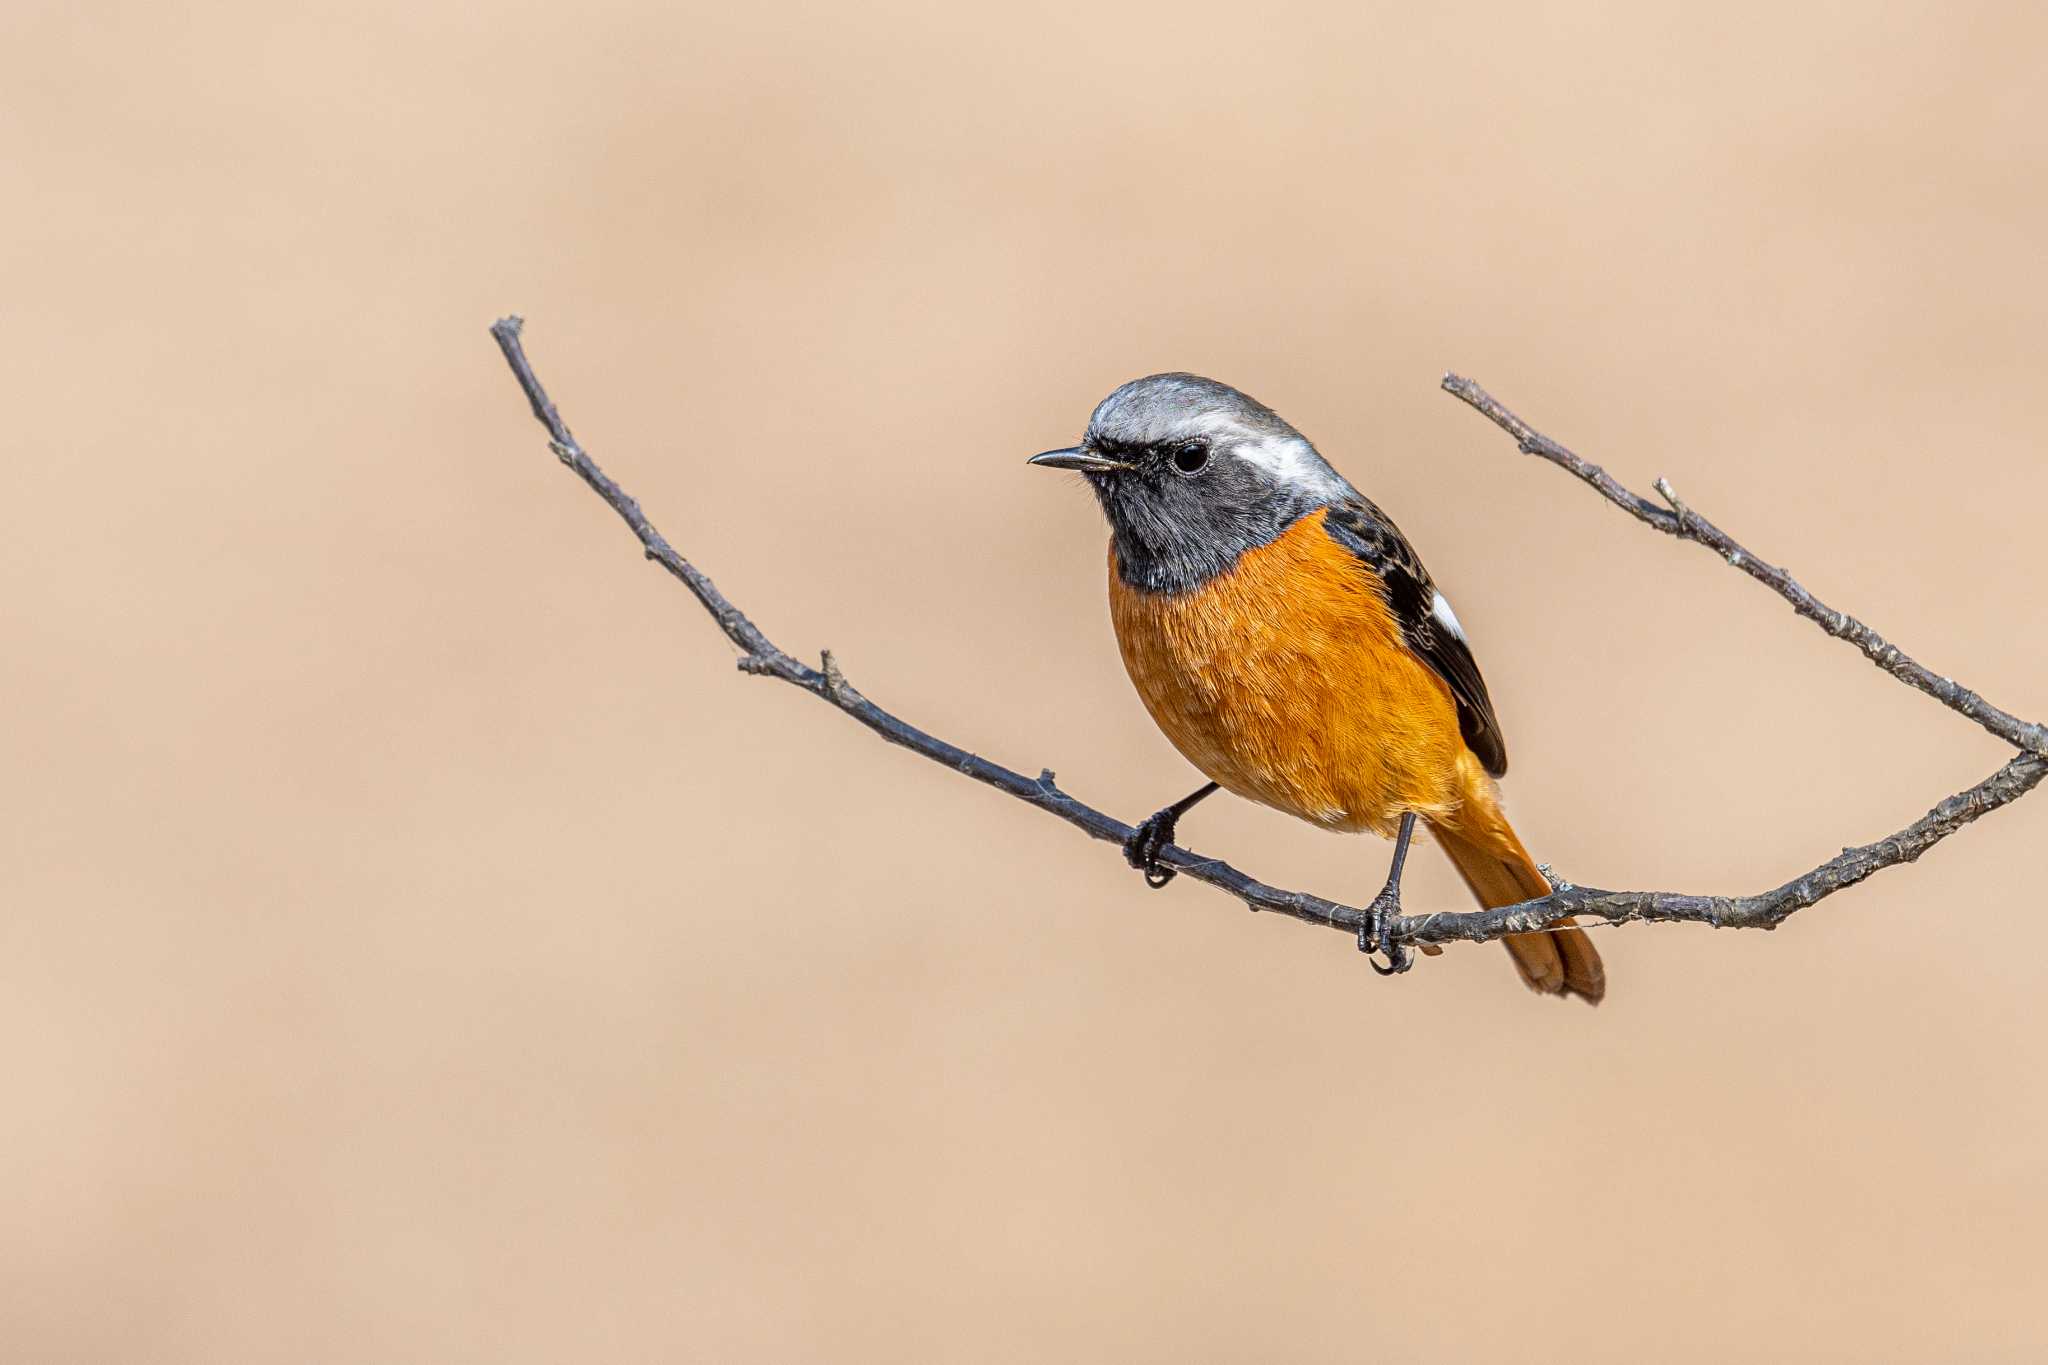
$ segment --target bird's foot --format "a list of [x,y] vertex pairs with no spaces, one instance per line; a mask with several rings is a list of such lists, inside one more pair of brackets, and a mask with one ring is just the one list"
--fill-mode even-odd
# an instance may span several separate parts
[[1158,861],[1160,852],[1173,841],[1179,812],[1171,807],[1155,813],[1140,824],[1123,844],[1123,852],[1129,865],[1142,872],[1147,885],[1155,889],[1162,888],[1177,875],[1175,870],[1164,866]]
[[[1389,976],[1406,972],[1413,964],[1412,954],[1408,946],[1395,940],[1392,933],[1393,922],[1402,914],[1398,887],[1391,884],[1378,895],[1367,909],[1365,922],[1358,931],[1357,942],[1360,951],[1368,955],[1368,963],[1377,974]],[[1384,954],[1388,965],[1384,966],[1370,956],[1376,952]]]

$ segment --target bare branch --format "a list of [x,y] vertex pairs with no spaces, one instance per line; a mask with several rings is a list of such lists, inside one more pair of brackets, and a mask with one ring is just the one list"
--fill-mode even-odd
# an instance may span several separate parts
[[[490,329],[532,406],[535,417],[549,432],[551,449],[627,523],[643,545],[646,555],[683,583],[705,607],[724,634],[743,652],[738,664],[742,671],[781,679],[822,698],[888,740],[1058,816],[1097,839],[1121,846],[1134,829],[1060,791],[1049,769],[1032,779],[928,734],[868,701],[847,680],[828,650],[815,671],[782,651],[696,567],[681,556],[649,521],[636,501],[607,476],[573,437],[532,368],[522,348],[523,319],[508,316]],[[1269,910],[1355,934],[1367,919],[1362,910],[1306,894],[1271,887],[1222,862],[1170,846],[1160,854],[1160,862],[1185,875],[1231,893],[1255,909]]]
[[2021,753],[1978,784],[1943,801],[1912,825],[1875,843],[1851,849],[1771,891],[1745,897],[1714,897],[1671,893],[1619,892],[1563,885],[1547,898],[1490,910],[1404,916],[1396,921],[1392,933],[1411,942],[1486,941],[1505,935],[1549,928],[1566,915],[1618,925],[1632,920],[1698,922],[1721,928],[1775,928],[1787,917],[1886,868],[1912,860],[1965,825],[2023,796],[2048,776],[2048,759]]
[[[1472,382],[1448,375],[1443,386],[1505,429],[1521,447],[1571,471],[1617,505],[1658,530],[1706,545],[1781,595],[1830,634],[1854,644],[1885,671],[1963,714],[2023,751],[1978,785],[1948,798],[1908,827],[1871,845],[1849,849],[1781,887],[1745,898],[1609,891],[1558,883],[1552,896],[1497,909],[1396,916],[1389,927],[1392,942],[1418,945],[1481,940],[1549,928],[1565,917],[1616,924],[1637,920],[1703,923],[1719,927],[1772,928],[1797,911],[1898,863],[1909,862],[1965,825],[2021,797],[2048,776],[2048,729],[2013,717],[1952,680],[1931,673],[1859,622],[1818,602],[1782,570],[1762,562],[1679,501],[1662,479],[1656,485],[1669,511],[1628,490],[1600,468],[1536,432]],[[741,671],[780,679],[819,697],[887,740],[1057,816],[1097,839],[1122,846],[1134,829],[1060,790],[1050,769],[1033,779],[932,736],[872,703],[849,683],[829,650],[814,670],[782,651],[699,570],[673,549],[632,498],[601,470],[571,434],[522,350],[522,319],[508,316],[490,329],[558,456],[627,523],[651,558],[687,587],[740,652]],[[1366,909],[1271,886],[1223,862],[1169,844],[1158,856],[1162,865],[1235,896],[1254,910],[1270,911],[1356,936],[1371,923]]]
[[1536,455],[1572,473],[1599,491],[1607,500],[1653,528],[1682,540],[1698,542],[1785,599],[1797,612],[1834,637],[1850,643],[1891,676],[1943,703],[2015,748],[2048,758],[2048,728],[2020,720],[1952,679],[1931,672],[1860,621],[1819,601],[1781,568],[1764,562],[1678,499],[1668,483],[1660,477],[1653,486],[1671,507],[1664,509],[1623,487],[1604,470],[1530,427],[1475,382],[1453,374],[1444,376],[1441,387],[1485,416],[1516,440],[1522,453]]

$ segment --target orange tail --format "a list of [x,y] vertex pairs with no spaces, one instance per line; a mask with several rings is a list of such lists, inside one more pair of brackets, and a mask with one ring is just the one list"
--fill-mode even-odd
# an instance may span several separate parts
[[[1458,828],[1432,823],[1432,830],[1482,907],[1495,908],[1550,894],[1548,883],[1496,805],[1470,802],[1457,814]],[[1541,994],[1576,995],[1593,1004],[1599,1003],[1605,994],[1604,966],[1586,931],[1572,927],[1542,932],[1507,936],[1503,941],[1526,985]]]

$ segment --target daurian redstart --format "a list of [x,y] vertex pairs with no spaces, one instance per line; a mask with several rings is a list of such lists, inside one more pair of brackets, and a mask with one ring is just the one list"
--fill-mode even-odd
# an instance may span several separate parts
[[[1108,573],[1111,614],[1126,669],[1154,721],[1211,783],[1147,819],[1126,846],[1126,856],[1158,887],[1173,875],[1155,861],[1183,813],[1220,787],[1331,830],[1373,832],[1396,840],[1392,870],[1373,911],[1377,926],[1397,907],[1401,870],[1417,818],[1426,821],[1480,903],[1491,908],[1546,895],[1551,888],[1502,813],[1494,780],[1506,771],[1506,748],[1487,691],[1459,621],[1407,540],[1385,514],[1341,477],[1303,436],[1269,408],[1227,385],[1190,374],[1169,372],[1128,382],[1096,406],[1080,446],[1038,454],[1030,463],[1083,473],[1111,524]],[[1605,992],[1602,961],[1583,929],[1563,928],[1504,940],[1522,979],[1537,992],[1599,1001]],[[1405,964],[1405,953],[1370,927],[1359,946],[1388,952],[1391,971]]]

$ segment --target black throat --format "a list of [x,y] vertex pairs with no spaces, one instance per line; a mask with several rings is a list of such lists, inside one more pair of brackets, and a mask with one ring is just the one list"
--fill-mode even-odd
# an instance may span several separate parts
[[1176,594],[1194,590],[1233,568],[1244,552],[1272,543],[1298,520],[1328,504],[1329,498],[1311,496],[1293,488],[1275,489],[1244,501],[1172,496],[1177,490],[1172,483],[1162,485],[1140,473],[1091,478],[1111,526],[1118,571],[1125,585],[1144,593]]

